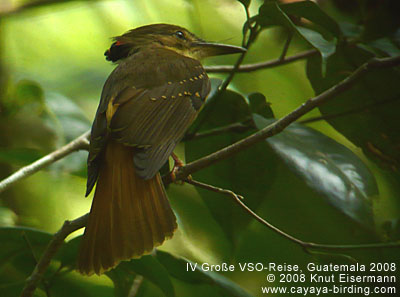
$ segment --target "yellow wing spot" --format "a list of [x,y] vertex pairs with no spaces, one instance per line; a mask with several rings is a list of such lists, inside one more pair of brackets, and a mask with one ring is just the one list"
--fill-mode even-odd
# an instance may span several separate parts
[[175,99],[176,98],[173,94],[171,97],[171,99]]
[[192,94],[191,92],[187,92],[187,93],[190,97]]
[[186,83],[186,80],[185,79],[182,81]]
[[200,96],[199,92],[196,92],[195,95],[196,97],[200,97]]
[[169,80],[168,85],[171,85],[173,83],[170,81]]
[[178,93],[178,97],[179,95],[181,98],[182,94],[183,93]]
[[178,82],[182,85],[183,83],[183,81]]
[[162,95],[161,97],[162,99],[166,99],[168,98],[164,95]]
[[200,74],[199,77],[201,80],[203,78],[203,74]]
[[188,95],[188,92],[186,91],[184,91],[184,95]]
[[195,81],[191,78],[188,79],[192,82]]
[[158,100],[154,97],[151,97],[150,100],[154,101]]
[[196,76],[195,75],[194,80],[198,80],[198,77]]

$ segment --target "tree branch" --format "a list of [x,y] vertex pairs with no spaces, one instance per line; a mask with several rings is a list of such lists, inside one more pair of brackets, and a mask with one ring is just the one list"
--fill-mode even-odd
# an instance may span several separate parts
[[[245,64],[238,67],[235,72],[248,72],[275,67],[288,64],[318,54],[317,50],[311,49],[313,50],[308,50],[288,57],[280,58],[264,62],[251,64]],[[207,66],[203,68],[209,73],[220,73],[231,72],[234,68],[234,66],[226,65],[220,66]]]
[[65,221],[61,229],[55,233],[52,239],[48,245],[46,249],[40,258],[36,266],[31,275],[27,280],[24,288],[20,296],[23,297],[31,297],[36,289],[52,259],[56,254],[59,249],[62,245],[66,237],[73,232],[84,227],[86,225],[89,214],[86,214],[72,221]]
[[223,189],[191,179],[186,179],[185,182],[198,187],[214,192],[219,193],[230,196],[239,206],[251,216],[266,227],[270,229],[278,234],[283,237],[301,246],[306,249],[318,249],[336,251],[363,249],[388,248],[400,248],[400,242],[375,243],[367,244],[340,245],[322,244],[310,242],[306,242],[299,239],[283,231],[267,221],[258,215],[243,202],[243,197],[229,190]]
[[[178,169],[176,173],[176,180],[184,180],[189,175],[222,160],[232,156],[237,153],[248,148],[253,145],[269,137],[276,135],[292,123],[316,107],[322,104],[354,86],[356,82],[372,69],[391,67],[400,65],[400,56],[395,57],[385,58],[374,58],[362,65],[349,76],[336,85],[327,90],[315,97],[306,101],[306,102],[287,115],[261,130],[233,144],[184,166]],[[169,183],[171,182],[170,177],[166,177],[165,182]]]
[[90,134],[90,130],[64,146],[34,162],[31,164],[21,168],[17,171],[5,179],[0,182],[0,193],[18,181],[31,175],[45,167],[50,165],[55,162],[61,159],[71,153],[83,149],[87,149],[89,144],[88,138]]

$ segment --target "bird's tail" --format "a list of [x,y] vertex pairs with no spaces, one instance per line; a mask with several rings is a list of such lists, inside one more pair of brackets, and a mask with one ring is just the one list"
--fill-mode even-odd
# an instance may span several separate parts
[[78,262],[78,270],[84,274],[100,274],[114,267],[122,260],[128,260],[151,252],[153,248],[163,243],[166,238],[172,237],[174,231],[177,227],[175,216],[171,208],[159,174],[148,180],[141,179],[135,173],[132,148],[110,141],[107,146],[104,159],[97,183],[88,223],[82,241]]

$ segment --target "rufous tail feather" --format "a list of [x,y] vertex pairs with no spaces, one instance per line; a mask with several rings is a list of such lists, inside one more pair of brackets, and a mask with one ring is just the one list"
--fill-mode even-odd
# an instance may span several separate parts
[[172,236],[174,231],[177,227],[175,216],[171,208],[159,173],[151,179],[147,180],[142,179],[136,175],[133,160],[133,149],[110,140],[107,145],[94,196],[87,226],[83,237],[78,260],[78,270],[84,274],[100,274],[114,267],[121,261],[139,257],[150,252],[157,246],[162,244],[164,240]]

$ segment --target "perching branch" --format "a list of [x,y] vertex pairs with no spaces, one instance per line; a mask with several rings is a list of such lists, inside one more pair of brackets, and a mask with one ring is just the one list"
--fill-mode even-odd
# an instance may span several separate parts
[[0,182],[0,193],[18,181],[29,176],[59,160],[63,158],[73,152],[84,149],[87,149],[89,144],[88,138],[90,134],[90,131],[88,131],[64,146],[49,154],[43,157],[29,165],[23,167],[5,179]]
[[367,73],[372,69],[392,67],[400,65],[400,56],[395,57],[385,58],[374,58],[362,65],[349,76],[336,85],[325,91],[319,95],[307,101],[287,115],[261,130],[235,143],[220,150],[186,165],[177,170],[176,177],[179,180],[184,180],[189,175],[222,160],[228,158],[241,151],[246,149],[259,142],[269,137],[276,135],[292,123],[316,107],[322,104],[349,89],[353,86]]
[[62,245],[66,237],[73,232],[82,228],[86,225],[89,213],[82,216],[72,221],[65,221],[62,227],[59,231],[55,233],[52,239],[44,252],[41,256],[31,275],[27,280],[24,288],[20,296],[23,297],[31,297],[36,289],[52,259],[56,254],[59,249]]
[[299,239],[287,233],[276,227],[272,224],[268,222],[258,215],[246,205],[243,201],[243,197],[229,190],[219,188],[211,185],[196,181],[192,179],[186,179],[185,182],[198,187],[214,192],[219,193],[230,196],[239,206],[251,216],[266,227],[272,230],[277,233],[281,236],[292,241],[306,249],[316,249],[338,251],[361,249],[388,248],[400,248],[400,242],[375,243],[367,244],[340,245],[322,244],[310,242],[306,242]]

